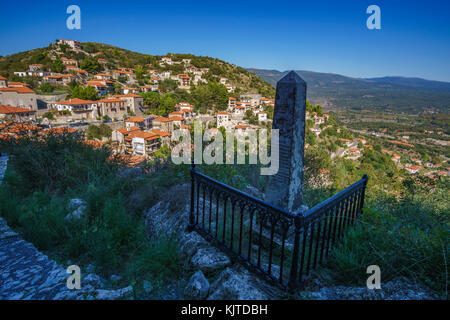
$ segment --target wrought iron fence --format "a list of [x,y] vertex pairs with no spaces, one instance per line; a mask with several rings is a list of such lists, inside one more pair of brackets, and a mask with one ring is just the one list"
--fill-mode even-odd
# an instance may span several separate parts
[[286,289],[293,290],[300,287],[306,278],[317,265],[323,262],[330,252],[330,248],[335,245],[349,227],[353,225],[362,211],[368,177],[364,175],[362,179],[320,204],[302,213],[294,214],[272,205],[211,178],[195,170],[194,165],[191,170],[191,199],[189,225],[190,230],[194,230],[251,271],[256,273],[265,279]]

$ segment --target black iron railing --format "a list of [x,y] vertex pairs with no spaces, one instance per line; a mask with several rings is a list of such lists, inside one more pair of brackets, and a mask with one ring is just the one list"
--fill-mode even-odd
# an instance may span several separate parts
[[194,230],[251,271],[271,282],[287,289],[293,290],[301,286],[306,278],[317,265],[323,262],[328,255],[331,247],[335,245],[349,227],[355,223],[363,208],[365,190],[368,178],[365,174],[362,179],[324,202],[304,212],[296,214],[281,209],[211,178],[195,170],[194,165],[191,170],[191,201],[189,223],[190,230]]

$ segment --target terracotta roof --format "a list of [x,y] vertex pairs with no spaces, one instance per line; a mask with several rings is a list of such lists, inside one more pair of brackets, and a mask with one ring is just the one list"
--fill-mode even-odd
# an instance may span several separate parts
[[8,122],[0,123],[0,130],[1,130],[13,124],[13,122],[11,121]]
[[229,113],[222,111],[220,112],[218,112],[217,115],[231,115]]
[[20,82],[13,82],[9,81],[8,83],[8,87],[17,86],[26,87],[30,86],[29,84]]
[[422,167],[418,165],[405,165],[406,170],[407,169],[414,170],[420,170]]
[[130,167],[134,167],[137,166],[145,161],[147,159],[143,156],[139,156],[133,155],[135,156],[130,155],[120,154],[114,154],[116,155],[112,155],[108,158],[109,160],[116,159],[124,162],[126,166]]
[[3,130],[4,132],[13,133],[19,133],[29,131],[37,131],[42,129],[39,127],[32,126],[25,124],[18,123],[14,123]]
[[131,97],[140,98],[141,96],[137,94],[131,93],[127,93],[129,94],[119,95],[113,95],[113,97],[121,98],[124,97]]
[[101,103],[104,102],[124,102],[124,100],[119,99],[108,98],[104,99],[103,99],[96,101]]
[[54,128],[48,129],[42,132],[43,133],[63,134],[72,133],[77,132],[77,130],[72,128],[62,127],[56,127],[58,128]]
[[8,79],[0,75],[0,80],[6,80]]
[[157,134],[150,132],[140,131],[136,131],[128,136],[126,139],[128,140],[136,137],[145,139],[146,140],[155,140],[159,138]]
[[7,92],[16,92],[20,94],[32,93],[36,93],[33,90],[27,87],[13,87],[9,88],[0,88],[0,91]]
[[158,130],[152,130],[151,132],[162,137],[169,136],[170,138],[171,134],[169,132]]
[[157,118],[152,121],[166,122],[170,122],[171,120],[167,118],[163,117],[159,117]]
[[85,100],[84,100],[78,98],[74,98],[64,101],[55,103],[57,104],[64,105],[77,105],[88,104],[92,104],[96,103],[95,101]]
[[129,134],[135,131],[139,131],[141,130],[137,127],[133,127],[135,126],[132,127],[124,128],[117,129],[117,131],[124,135],[125,135]]
[[7,114],[26,113],[35,113],[36,111],[29,109],[17,107],[8,106],[0,105],[0,114]]
[[91,146],[96,148],[100,148],[103,147],[104,143],[102,141],[96,140],[83,140],[83,144],[84,143]]
[[141,116],[133,116],[135,117],[131,117],[125,120],[125,122],[143,122],[146,120]]
[[169,120],[174,121],[183,121],[184,119],[183,117],[175,116],[170,118],[169,119]]

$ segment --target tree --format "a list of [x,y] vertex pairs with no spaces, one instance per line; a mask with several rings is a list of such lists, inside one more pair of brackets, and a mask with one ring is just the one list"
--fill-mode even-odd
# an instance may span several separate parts
[[84,87],[78,85],[72,90],[71,94],[72,98],[77,98],[85,100],[98,100],[98,97],[97,92],[94,87],[90,86]]
[[157,110],[158,107],[160,103],[160,96],[158,93],[154,92],[146,92],[148,93],[143,93],[139,94],[143,97],[143,101],[144,105],[146,105],[150,106],[150,109],[153,110]]
[[46,118],[50,120],[55,120],[55,118],[52,112],[46,112],[43,114],[43,118]]
[[228,93],[225,86],[221,84],[214,82],[210,82],[203,85],[198,86],[194,91],[193,89],[191,96],[194,104],[202,109],[208,109],[212,108],[216,110],[226,110],[228,103]]
[[160,92],[165,93],[172,92],[170,91],[175,91],[178,87],[178,82],[174,80],[170,79],[165,79],[159,83],[159,88]]
[[92,125],[89,126],[86,132],[87,139],[102,139],[103,137],[110,138],[112,134],[112,130],[109,126],[105,124],[101,124],[100,126]]
[[160,102],[156,112],[159,115],[166,115],[169,113],[174,111],[174,107],[177,102],[177,101],[168,94],[165,94],[160,100]]
[[101,70],[102,69],[100,64],[96,60],[90,59],[86,57],[84,61],[80,64],[80,68],[90,73],[95,73]]
[[59,59],[58,59],[54,61],[51,66],[51,70],[56,73],[62,73],[65,67],[61,60]]
[[39,90],[44,93],[49,93],[53,92],[54,88],[51,84],[44,82],[39,86]]

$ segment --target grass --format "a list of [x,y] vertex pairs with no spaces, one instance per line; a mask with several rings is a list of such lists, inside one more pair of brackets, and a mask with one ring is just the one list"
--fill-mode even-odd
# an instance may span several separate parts
[[449,237],[448,212],[441,212],[422,199],[421,200],[405,199],[400,201],[379,200],[368,204],[359,224],[354,228],[350,229],[338,247],[333,251],[325,269],[332,277],[336,283],[350,285],[364,286],[367,278],[366,268],[370,265],[378,265],[381,270],[382,283],[385,283],[399,276],[404,276],[413,281],[424,284],[438,293],[442,296],[446,296],[448,288],[448,258],[449,254],[448,241]]
[[[134,283],[139,287],[143,280],[148,280],[163,287],[174,280],[180,278],[184,271],[176,239],[163,237],[150,241],[145,230],[142,212],[153,205],[163,193],[183,175],[182,168],[169,168],[163,173],[153,173],[152,176],[130,177],[121,174],[123,164],[111,158],[108,149],[95,149],[80,142],[76,137],[63,136],[21,138],[16,144],[2,147],[11,155],[7,172],[0,190],[0,216],[4,217],[10,226],[21,233],[25,239],[52,256],[57,256],[59,261],[63,262],[69,259],[82,267],[91,264],[96,265],[96,271],[106,278],[114,274],[122,275],[124,284]],[[66,216],[69,212],[68,203],[71,198],[80,198],[85,200],[87,204],[86,214],[79,220],[67,220]]]

